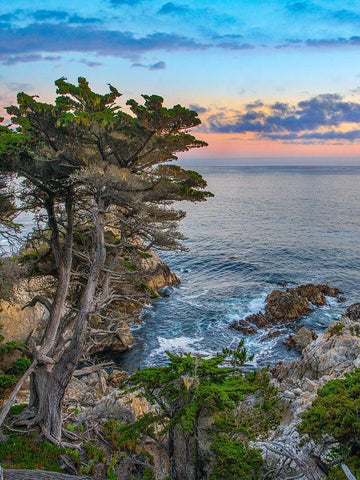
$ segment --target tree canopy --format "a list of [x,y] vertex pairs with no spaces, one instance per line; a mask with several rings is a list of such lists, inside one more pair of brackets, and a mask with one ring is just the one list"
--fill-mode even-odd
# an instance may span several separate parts
[[135,467],[147,452],[143,445],[150,439],[161,447],[165,446],[169,460],[171,480],[182,478],[210,478],[214,480],[230,479],[258,480],[262,467],[261,453],[249,446],[249,440],[267,432],[277,424],[278,418],[276,391],[269,383],[269,378],[266,371],[255,371],[244,372],[242,368],[248,357],[242,341],[235,350],[227,349],[211,358],[203,358],[186,353],[177,355],[167,352],[169,364],[159,367],[149,367],[138,371],[128,380],[132,386],[130,390],[145,398],[151,406],[148,413],[138,418],[134,423],[122,424],[116,421],[109,421],[105,435],[120,449],[125,463],[130,456]]
[[[182,249],[182,236],[176,228],[186,212],[172,208],[171,204],[178,200],[201,201],[212,195],[204,190],[206,183],[199,174],[167,163],[177,159],[177,153],[207,145],[188,132],[200,123],[197,113],[178,105],[166,108],[161,97],[154,95],[143,95],[143,104],[128,99],[125,110],[116,103],[121,95],[115,87],[109,85],[109,93],[99,94],[91,90],[86,79],[81,76],[75,86],[62,77],[56,81],[57,95],[54,104],[40,102],[36,96],[19,93],[17,97],[18,104],[7,108],[13,124],[1,127],[0,136],[1,173],[16,175],[23,180],[19,196],[22,208],[34,214],[35,228],[30,240],[31,245],[51,259],[54,284],[52,294],[36,295],[28,307],[41,303],[48,312],[48,321],[40,343],[31,348],[31,395],[29,408],[22,415],[24,424],[39,426],[48,440],[61,442],[61,407],[66,388],[84,350],[88,333],[89,320],[96,315],[109,331],[123,313],[118,302],[144,299],[148,293],[142,281],[143,269],[141,261],[145,252],[153,247],[164,249]],[[4,408],[0,416],[1,422],[7,412]]]

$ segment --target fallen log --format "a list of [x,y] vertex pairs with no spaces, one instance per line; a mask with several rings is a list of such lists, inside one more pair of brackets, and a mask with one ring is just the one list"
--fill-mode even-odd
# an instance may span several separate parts
[[77,376],[88,375],[103,369],[107,367],[116,367],[116,364],[113,362],[108,362],[106,363],[98,364],[91,366],[81,368],[74,371],[73,376]]
[[55,472],[42,471],[38,470],[13,470],[7,469],[5,470],[0,470],[0,479],[3,480],[94,480],[93,477],[78,475],[73,475],[63,474]]

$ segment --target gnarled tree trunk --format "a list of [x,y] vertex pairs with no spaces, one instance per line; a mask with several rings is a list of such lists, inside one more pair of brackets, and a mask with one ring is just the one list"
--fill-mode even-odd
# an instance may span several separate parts
[[67,387],[78,364],[82,354],[86,338],[88,316],[94,309],[93,303],[101,272],[104,266],[106,255],[104,236],[104,228],[105,222],[103,205],[100,198],[98,202],[98,211],[94,217],[96,238],[96,247],[88,278],[80,302],[79,310],[76,319],[71,340],[68,346],[60,353],[58,359],[55,348],[47,352],[46,362],[40,363],[33,373],[31,379],[30,399],[29,408],[24,413],[25,423],[29,426],[39,425],[44,436],[54,443],[61,443],[62,423],[62,407]]

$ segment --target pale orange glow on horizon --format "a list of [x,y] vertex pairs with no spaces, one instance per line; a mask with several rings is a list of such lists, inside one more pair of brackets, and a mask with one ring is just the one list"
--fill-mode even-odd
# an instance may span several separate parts
[[196,137],[207,142],[209,146],[182,154],[182,158],[223,158],[262,157],[353,157],[360,156],[360,143],[345,143],[343,144],[327,142],[322,144],[307,144],[283,143],[279,141],[273,141],[249,138],[244,138],[244,135],[229,134],[221,133],[206,133],[198,132]]

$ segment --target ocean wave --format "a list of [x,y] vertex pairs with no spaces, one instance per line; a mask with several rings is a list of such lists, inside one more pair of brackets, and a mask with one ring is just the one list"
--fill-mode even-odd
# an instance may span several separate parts
[[196,352],[200,354],[204,354],[209,355],[209,352],[201,352],[198,348],[193,346],[204,340],[204,337],[197,337],[193,338],[184,336],[169,338],[160,337],[156,337],[159,345],[156,349],[151,352],[150,357],[155,357],[163,354],[167,351],[178,354],[187,352],[192,353]]

